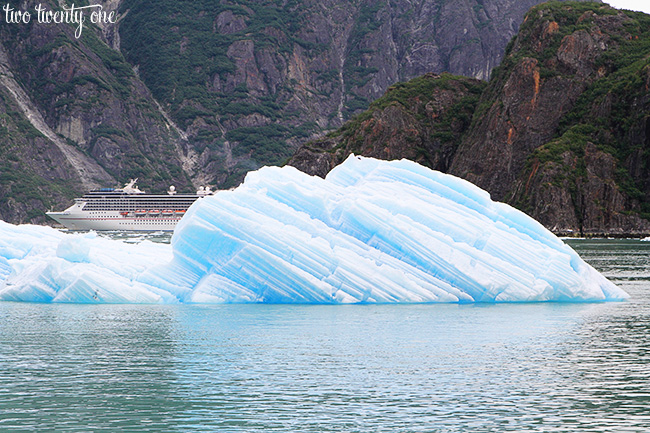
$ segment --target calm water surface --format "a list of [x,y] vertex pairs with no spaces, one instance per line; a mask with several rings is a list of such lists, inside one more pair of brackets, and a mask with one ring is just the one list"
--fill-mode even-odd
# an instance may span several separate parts
[[289,432],[461,432],[548,431],[639,432],[650,430],[650,241],[570,241],[584,258],[633,295],[629,302],[600,304],[309,306],[235,305],[213,306],[67,305],[0,303],[0,432],[31,431]]

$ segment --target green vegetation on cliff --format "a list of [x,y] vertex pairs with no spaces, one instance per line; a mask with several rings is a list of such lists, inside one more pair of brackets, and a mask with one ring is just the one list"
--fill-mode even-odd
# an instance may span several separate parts
[[[465,178],[488,190],[494,198],[512,203],[557,232],[592,234],[650,234],[650,130],[650,15],[614,9],[601,3],[571,2],[550,2],[531,8],[518,34],[507,47],[506,56],[487,85],[444,74],[439,77],[426,76],[393,86],[365,112],[357,116],[326,138],[307,143],[289,163],[321,177],[351,152],[383,158],[409,158]],[[452,88],[459,97],[450,102],[445,91]],[[397,146],[395,137],[408,145]],[[437,103],[438,109],[433,117],[431,110]]]
[[[239,0],[227,3],[208,0],[179,1],[175,0],[130,0],[122,3],[121,11],[125,16],[120,26],[121,46],[126,58],[139,70],[139,75],[181,128],[188,131],[195,150],[201,154],[208,148],[211,161],[215,161],[213,182],[225,186],[236,184],[248,170],[267,164],[278,164],[292,153],[286,141],[295,137],[294,129],[307,136],[318,129],[316,123],[302,120],[299,111],[287,105],[294,90],[286,88],[286,80],[281,78],[278,64],[285,64],[296,49],[315,57],[322,48],[320,44],[300,37],[304,8],[298,1],[265,1]],[[223,162],[224,140],[233,141],[231,157],[240,162],[224,171]],[[327,80],[333,83],[338,77],[333,75]]]
[[456,5],[438,0],[394,1],[357,0],[352,1],[242,0],[123,0],[120,5],[120,45],[125,57],[177,125],[186,133],[192,150],[199,155],[197,172],[209,173],[212,182],[222,187],[238,182],[247,170],[266,164],[277,164],[290,155],[304,139],[339,126],[346,120],[363,111],[392,84],[399,80],[408,80],[427,72],[447,71],[485,77],[501,57],[505,39],[512,35],[528,6],[538,0],[472,0]]
[[[505,56],[482,96],[472,124],[454,164],[454,173],[468,178],[488,190],[497,198],[513,203],[550,227],[582,233],[647,233],[650,229],[650,204],[650,93],[650,16],[642,13],[617,10],[601,3],[569,2],[548,2],[532,8],[527,15],[518,35],[508,45]],[[482,160],[471,156],[482,152]]]
[[[14,222],[45,222],[44,212],[52,206],[61,207],[69,204],[72,198],[92,186],[114,186],[132,177],[140,177],[149,191],[164,191],[172,183],[183,190],[191,183],[183,170],[178,153],[179,135],[171,128],[158,109],[156,103],[120,52],[111,48],[103,41],[100,29],[87,22],[80,38],[74,38],[74,26],[39,23],[33,18],[29,24],[0,26],[0,46],[3,51],[2,72],[7,77],[2,86],[4,119],[0,129],[0,153],[4,162],[1,169],[0,213],[4,219]],[[56,134],[60,141],[57,146],[38,130],[50,137]],[[60,143],[67,143],[69,152],[61,152]],[[62,7],[54,2],[42,3],[56,9]]]
[[5,220],[30,221],[44,222],[46,210],[78,192],[78,185],[74,185],[66,174],[66,170],[73,171],[71,166],[51,167],[57,163],[58,149],[51,145],[39,131],[34,128],[5,93],[0,91],[0,218]]
[[[515,56],[508,56],[504,68],[522,56],[535,57],[540,63],[542,70],[551,71],[550,76],[562,76],[563,72],[554,62],[555,56],[562,48],[562,43],[567,41],[566,37],[580,31],[590,34],[605,33],[606,37],[597,42],[604,44],[604,49],[593,59],[594,73],[585,79],[585,87],[570,111],[560,118],[556,138],[538,149],[530,157],[530,163],[537,161],[544,163],[551,162],[562,165],[562,159],[568,152],[583,160],[586,143],[593,143],[599,150],[612,156],[616,163],[616,173],[614,179],[620,191],[629,199],[632,212],[638,212],[644,219],[650,219],[650,183],[648,177],[650,170],[650,104],[650,15],[629,11],[621,12],[602,5],[570,2],[566,3],[551,3],[534,8],[529,14],[530,20],[522,26],[521,34],[528,35],[532,26],[554,23],[558,23],[558,29],[542,53],[532,50],[523,50]],[[583,162],[578,170],[573,167],[566,167],[565,172],[574,186],[587,178],[587,173]],[[611,21],[598,20],[604,16],[611,16]],[[522,45],[529,43],[524,36]]]
[[[359,153],[363,152],[362,146],[367,134],[371,132],[373,115],[384,111],[390,106],[396,107],[401,111],[408,114],[416,124],[404,126],[422,130],[431,129],[430,139],[456,147],[460,141],[460,132],[464,132],[469,125],[485,83],[480,81],[445,73],[438,76],[430,74],[415,78],[407,82],[401,82],[390,86],[385,94],[370,104],[368,109],[353,118],[338,130],[328,134],[328,138],[341,136],[347,143],[348,150],[353,153]],[[432,109],[431,103],[445,103],[444,99],[449,93],[454,94],[454,99],[448,107],[436,114]],[[436,160],[434,155],[428,155],[429,150],[423,147],[417,150],[427,165]],[[364,133],[359,133],[363,124],[365,129]]]
[[367,110],[354,117],[338,130],[330,133],[325,137],[306,144],[290,159],[290,164],[313,174],[325,175],[326,171],[314,165],[314,157],[324,152],[329,169],[341,162],[352,153],[385,159],[408,158],[434,169],[446,171],[464,132],[469,126],[485,83],[478,80],[444,73],[440,75],[428,74],[406,82],[397,83],[389,88],[385,95],[373,102]]

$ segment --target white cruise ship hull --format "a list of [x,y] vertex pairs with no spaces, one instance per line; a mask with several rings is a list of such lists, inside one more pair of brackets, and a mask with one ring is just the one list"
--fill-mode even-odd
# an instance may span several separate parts
[[68,229],[77,230],[118,231],[173,231],[181,216],[137,217],[122,216],[119,212],[113,212],[107,211],[100,214],[91,216],[83,212],[74,212],[64,211],[62,212],[47,212],[47,215]]

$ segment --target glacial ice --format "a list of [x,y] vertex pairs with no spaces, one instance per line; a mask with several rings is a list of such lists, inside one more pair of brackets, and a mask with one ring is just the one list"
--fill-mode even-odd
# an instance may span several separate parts
[[352,156],[324,179],[308,176],[291,167],[266,167],[248,174],[241,187],[198,200],[179,223],[169,245],[146,241],[136,244],[107,239],[92,233],[64,233],[47,227],[0,224],[0,300],[45,302],[130,303],[219,303],[246,302],[289,303],[331,303],[597,301],[623,300],[629,296],[586,263],[569,247],[533,219],[507,205],[491,201],[488,193],[462,179],[436,172],[406,160],[388,162]]

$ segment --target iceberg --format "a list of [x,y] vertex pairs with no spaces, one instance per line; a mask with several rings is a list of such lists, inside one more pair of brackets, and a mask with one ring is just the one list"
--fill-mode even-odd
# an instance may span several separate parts
[[266,167],[248,174],[242,186],[196,201],[177,226],[170,245],[145,241],[135,245],[90,234],[67,234],[47,227],[0,224],[0,300],[44,302],[133,303],[337,303],[522,302],[550,301],[569,302],[618,301],[629,296],[585,262],[570,247],[530,217],[505,204],[492,201],[488,193],[462,179],[431,170],[407,160],[387,161],[351,156],[324,179],[307,175],[291,167]]

